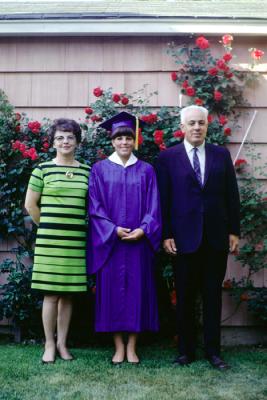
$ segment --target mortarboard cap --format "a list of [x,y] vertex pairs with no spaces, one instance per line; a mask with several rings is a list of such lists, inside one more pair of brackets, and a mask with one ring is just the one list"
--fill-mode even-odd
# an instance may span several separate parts
[[140,120],[135,116],[127,112],[123,111],[102,123],[98,126],[106,129],[109,133],[111,138],[113,138],[116,133],[116,130],[120,127],[127,127],[133,129],[134,134],[135,138],[135,149],[138,149],[138,145],[139,127],[143,125],[145,123],[144,122]]

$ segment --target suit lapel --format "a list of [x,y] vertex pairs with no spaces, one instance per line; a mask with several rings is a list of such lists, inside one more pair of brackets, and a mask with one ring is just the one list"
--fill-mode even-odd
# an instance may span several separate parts
[[203,187],[204,187],[208,179],[212,166],[214,159],[213,153],[212,151],[212,147],[208,144],[206,144],[205,147],[205,165],[204,182]]
[[180,159],[181,160],[183,164],[185,169],[189,172],[192,177],[197,184],[200,185],[198,181],[194,170],[191,164],[188,156],[186,152],[184,144],[182,143],[178,150],[179,151],[179,155]]

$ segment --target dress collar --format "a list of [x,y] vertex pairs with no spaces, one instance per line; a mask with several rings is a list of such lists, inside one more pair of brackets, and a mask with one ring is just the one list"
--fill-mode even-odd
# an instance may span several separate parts
[[135,164],[138,160],[136,156],[132,153],[131,153],[130,157],[126,163],[127,164],[123,164],[123,163],[121,159],[118,155],[116,151],[115,150],[108,158],[109,160],[115,163],[124,167],[125,168],[130,166],[131,165]]

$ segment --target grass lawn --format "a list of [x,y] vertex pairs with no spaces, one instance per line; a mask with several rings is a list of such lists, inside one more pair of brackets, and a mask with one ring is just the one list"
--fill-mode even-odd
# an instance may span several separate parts
[[115,367],[110,364],[112,353],[112,347],[97,347],[82,349],[73,349],[76,360],[68,363],[58,359],[54,365],[42,365],[40,361],[42,353],[42,347],[38,345],[22,345],[4,344],[0,345],[0,400],[31,400],[53,399],[75,400],[84,399],[111,400],[116,399],[125,400],[130,399],[163,400],[167,399],[182,400],[267,400],[267,348],[232,348],[224,352],[224,357],[232,366],[231,370],[223,372],[213,370],[205,360],[199,360],[188,367],[181,368],[171,365],[176,351],[165,343],[163,345],[139,346],[139,353],[143,359],[139,367],[125,364]]

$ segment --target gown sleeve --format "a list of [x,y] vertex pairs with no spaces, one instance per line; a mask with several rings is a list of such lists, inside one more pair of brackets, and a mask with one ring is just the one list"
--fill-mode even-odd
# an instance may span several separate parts
[[88,206],[89,222],[89,228],[87,242],[87,271],[89,275],[95,273],[103,267],[110,256],[114,245],[119,239],[117,235],[116,225],[111,221],[106,211],[104,198],[105,194],[104,185],[100,183],[100,178],[94,166],[89,179],[89,202]]
[[147,189],[143,190],[143,195],[147,196],[146,197],[146,211],[142,219],[140,227],[144,231],[145,235],[148,240],[154,251],[157,251],[159,248],[161,240],[161,231],[162,227],[161,216],[160,201],[159,194],[155,172],[151,166],[149,177]]

